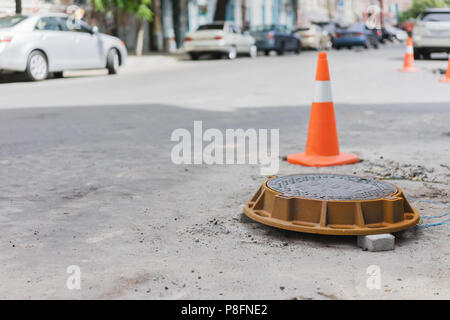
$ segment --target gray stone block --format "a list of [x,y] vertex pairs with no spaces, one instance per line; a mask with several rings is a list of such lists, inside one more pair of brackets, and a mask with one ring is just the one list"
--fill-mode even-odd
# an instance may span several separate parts
[[363,249],[363,250],[367,250],[372,252],[383,251],[394,250],[395,241],[395,237],[391,234],[379,234],[375,235],[357,236],[357,245]]

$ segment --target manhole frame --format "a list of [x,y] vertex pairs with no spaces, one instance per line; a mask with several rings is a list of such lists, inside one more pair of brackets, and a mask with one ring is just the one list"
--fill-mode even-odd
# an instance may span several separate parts
[[[318,234],[339,235],[364,235],[396,232],[413,227],[419,222],[420,217],[418,212],[409,204],[400,187],[394,184],[384,181],[383,183],[391,184],[397,191],[391,195],[380,198],[363,200],[334,200],[307,198],[296,196],[285,196],[280,192],[274,190],[267,186],[268,181],[278,177],[271,175],[261,186],[252,199],[246,202],[243,207],[244,213],[250,218],[261,223],[274,227],[293,231]],[[351,177],[356,177],[368,179],[379,180],[371,178],[347,175]],[[297,174],[288,176],[296,176]]]
[[[321,200],[338,201],[354,201],[373,200],[381,198],[387,198],[397,193],[398,191],[398,187],[391,183],[378,179],[369,178],[352,175],[338,174],[329,174],[325,173],[315,174],[310,174],[307,173],[303,174],[293,174],[289,175],[272,177],[266,181],[267,187],[285,197],[297,197],[305,199],[323,201]],[[280,183],[290,178],[294,178],[300,176],[312,176],[310,177],[318,176],[322,176],[318,179],[311,179],[311,181],[316,181],[325,180],[327,176],[331,176],[334,178],[344,178],[343,181],[350,181],[355,183],[359,183],[359,181],[355,181],[356,179],[368,181],[370,185],[375,186],[375,184],[371,183],[372,181],[376,182],[380,185],[384,184],[389,186],[392,190],[383,196],[372,196],[368,198],[363,198],[363,197],[351,199],[352,198],[345,199],[333,198],[329,197],[319,198],[307,196],[300,195],[288,194],[280,190],[275,189],[274,186],[269,186],[270,182],[274,182],[274,180],[280,179]],[[368,190],[364,192],[369,192]]]

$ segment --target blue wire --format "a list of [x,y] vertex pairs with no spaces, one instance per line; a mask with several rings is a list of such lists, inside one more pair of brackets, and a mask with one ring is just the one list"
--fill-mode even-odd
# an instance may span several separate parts
[[[450,225],[449,220],[450,222],[450,218],[444,220],[440,222],[433,223],[419,224],[418,227],[423,227],[425,228],[434,226],[445,225]],[[428,200],[423,200],[415,198],[411,198],[417,201],[422,202],[436,204],[446,207],[450,207],[450,205],[438,201]],[[450,215],[450,212],[446,212],[438,216],[421,216],[421,218],[425,219],[429,219],[445,217],[445,216]]]
[[450,209],[450,205],[448,204],[443,203],[438,201],[428,200],[423,200],[416,198],[410,198],[415,200],[417,200],[415,201],[430,203],[441,205],[447,207],[449,207]]
[[447,221],[450,221],[450,219],[446,219],[446,220],[440,222],[434,223],[423,224],[419,224],[418,227],[425,227],[423,228],[429,227],[443,225],[450,225],[450,223],[447,223]]
[[443,214],[438,216],[421,216],[421,218],[427,219],[436,218],[440,218],[445,216],[450,215],[450,212],[447,212]]

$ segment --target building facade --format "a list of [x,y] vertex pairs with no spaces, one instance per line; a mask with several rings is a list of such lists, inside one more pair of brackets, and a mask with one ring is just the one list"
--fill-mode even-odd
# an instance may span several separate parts
[[[65,11],[68,6],[75,4],[81,6],[86,6],[90,0],[22,0],[22,14],[30,14],[40,12],[60,12]],[[0,16],[11,15],[15,14],[15,0],[0,0]]]
[[[225,0],[225,20],[234,22],[243,29],[266,24],[282,24],[292,28],[314,22],[322,22],[335,21],[344,24],[375,19],[377,25],[386,24],[394,24],[399,11],[407,10],[411,4],[412,0],[269,0]],[[144,22],[144,51],[174,52],[181,47],[186,33],[197,29],[199,25],[213,22],[219,0],[152,0],[151,7],[154,13],[153,22]],[[101,14],[93,10],[93,0],[22,0],[23,13],[28,14],[36,12],[65,12],[69,6],[76,5],[82,7],[86,13],[85,19],[92,24],[98,25],[103,32],[111,33],[120,37],[126,42],[131,53],[135,50],[137,31],[137,23],[136,18],[128,14],[109,13]],[[15,0],[0,0],[0,16],[15,14]]]

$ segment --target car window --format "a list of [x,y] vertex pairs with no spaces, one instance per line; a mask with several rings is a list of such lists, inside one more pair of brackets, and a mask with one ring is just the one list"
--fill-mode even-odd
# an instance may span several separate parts
[[92,33],[92,28],[84,22],[80,20],[76,20],[72,18],[65,18],[64,17],[63,22],[68,31],[86,33]]
[[280,30],[282,31],[280,32],[287,33],[291,33],[291,29],[286,26],[281,26]]
[[0,18],[0,28],[10,28],[16,25],[21,22],[27,18],[26,16],[6,16],[8,17],[4,17]]
[[262,26],[257,26],[252,28],[251,31],[254,32],[264,32],[271,31],[275,28],[274,27],[273,25],[260,25]]
[[421,20],[425,22],[437,22],[441,21],[450,22],[450,13],[436,13],[430,12],[432,13],[426,13],[422,14]]
[[353,32],[359,32],[363,31],[369,28],[366,25],[362,24],[352,24],[350,25],[345,27],[339,28],[342,30]]
[[35,26],[35,30],[45,31],[62,31],[63,29],[62,25],[57,17],[44,17],[40,19],[39,20]]
[[336,24],[332,23],[325,25],[322,27],[327,31],[332,33],[339,27]]
[[223,30],[224,26],[223,24],[205,24],[207,25],[203,25],[199,26],[197,30]]
[[238,33],[242,33],[241,32],[240,28],[234,25],[230,25],[229,28],[230,32],[240,34]]

